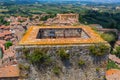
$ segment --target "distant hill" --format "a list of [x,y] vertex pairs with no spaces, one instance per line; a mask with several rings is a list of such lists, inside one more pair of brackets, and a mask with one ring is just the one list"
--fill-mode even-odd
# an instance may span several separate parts
[[0,0],[0,2],[31,2],[42,1],[53,2],[53,1],[57,2],[66,1],[86,1],[89,2],[87,1],[92,2],[96,2],[109,3],[115,3],[120,2],[120,0]]
[[39,1],[37,0],[0,0],[0,4],[2,2],[11,3],[22,4],[33,3]]
[[39,0],[0,0],[0,2],[34,2]]
[[48,2],[53,1],[85,1],[94,2],[98,2],[111,3],[115,3],[120,2],[120,0],[37,0],[40,1],[50,1]]

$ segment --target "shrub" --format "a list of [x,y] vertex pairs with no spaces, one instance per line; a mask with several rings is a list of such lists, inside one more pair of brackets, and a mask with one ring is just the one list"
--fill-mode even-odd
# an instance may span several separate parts
[[120,68],[117,64],[116,66],[116,63],[110,60],[109,59],[107,66],[108,71],[110,69],[120,69]]
[[100,35],[102,36],[101,37],[105,40],[110,43],[111,42],[115,41],[115,39],[116,39],[114,35],[109,33],[104,33]]
[[27,78],[28,77],[28,73],[30,70],[30,66],[28,65],[26,65],[19,63],[18,66],[20,70],[20,78]]
[[85,65],[85,61],[83,60],[79,60],[78,65],[81,66]]
[[29,57],[29,53],[30,53],[29,49],[24,47],[22,50],[23,54],[22,54],[24,58],[28,59]]
[[108,54],[109,48],[109,47],[103,44],[96,44],[89,47],[89,49],[91,54],[97,56],[102,56],[106,54],[107,52]]
[[113,54],[120,58],[120,47],[118,46],[114,49],[116,50],[113,50],[112,54]]
[[96,68],[96,71],[99,72],[100,70],[100,68]]
[[61,74],[60,73],[60,67],[56,66],[53,68],[53,73],[57,75]]
[[65,49],[60,49],[58,52],[58,53],[60,56],[62,60],[64,60],[69,59],[70,55],[66,53]]
[[5,44],[5,48],[7,49],[11,46],[13,45],[11,41],[7,41]]
[[38,49],[35,49],[33,53],[29,55],[29,58],[32,64],[33,62],[33,64],[36,63],[45,64],[49,64],[51,61],[50,56],[49,56],[45,53],[42,51]]
[[18,65],[20,70],[29,70],[30,68],[30,66],[28,65],[26,65],[19,63],[19,65]]

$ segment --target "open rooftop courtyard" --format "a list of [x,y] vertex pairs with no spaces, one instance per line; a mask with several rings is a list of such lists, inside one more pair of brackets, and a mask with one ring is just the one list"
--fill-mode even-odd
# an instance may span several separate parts
[[22,45],[65,45],[80,44],[86,44],[101,43],[106,43],[106,41],[105,41],[93,30],[88,26],[82,25],[78,26],[31,26],[21,40],[19,44]]

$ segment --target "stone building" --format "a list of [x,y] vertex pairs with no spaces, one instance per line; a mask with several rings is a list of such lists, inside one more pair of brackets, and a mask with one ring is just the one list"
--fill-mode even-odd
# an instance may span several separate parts
[[72,14],[57,14],[57,18],[58,17],[60,21],[65,21],[71,19],[78,21],[79,15],[78,14],[74,14],[70,13]]
[[68,23],[73,22],[71,23],[79,22],[79,14],[75,14],[71,13],[69,14],[57,14],[57,17],[61,24],[62,23]]
[[[29,50],[29,54],[31,54],[36,48],[41,50],[42,48],[42,51],[46,51],[45,54],[49,55],[53,62],[52,63],[52,64],[47,67],[46,66],[42,67],[39,66],[40,71],[34,67],[35,66],[30,65],[30,72],[28,75],[28,80],[30,79],[43,80],[103,80],[104,76],[105,76],[106,64],[108,59],[107,55],[102,56],[101,58],[97,58],[90,55],[89,47],[92,45],[100,43],[107,44],[105,45],[109,44],[105,41],[95,32],[89,27],[84,25],[79,25],[81,26],[33,26],[29,28],[27,32],[23,37],[16,48],[17,53],[16,54],[18,62],[24,64],[29,64],[26,60],[26,59],[22,57],[24,55],[23,50],[25,48]],[[61,58],[60,58],[57,53],[62,49],[64,49],[66,54],[68,54],[70,55],[69,60],[65,61],[61,61]],[[61,72],[58,78],[52,71],[54,70],[52,70],[56,63],[60,68],[60,70]],[[86,61],[85,62],[85,66],[81,68],[78,65],[78,64],[80,60]],[[105,53],[109,53],[109,49],[108,52]],[[98,69],[99,67],[99,71]]]

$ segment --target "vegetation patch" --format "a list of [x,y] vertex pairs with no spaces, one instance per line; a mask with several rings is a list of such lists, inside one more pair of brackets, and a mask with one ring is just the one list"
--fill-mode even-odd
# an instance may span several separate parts
[[118,67],[118,65],[114,62],[110,60],[109,59],[107,66],[107,70],[112,69],[120,69],[120,67]]
[[24,47],[22,50],[23,54],[23,58],[24,58],[28,59],[29,57],[30,52],[29,49]]
[[100,68],[96,68],[96,72],[99,72],[100,70]]
[[100,43],[98,44],[96,44],[89,47],[90,53],[95,56],[102,56],[108,53],[109,49],[109,47],[104,44]]
[[115,39],[115,35],[108,33],[104,33],[100,35],[102,36],[101,37],[106,41],[110,43],[110,42],[114,42],[116,38]]
[[49,55],[48,55],[44,52],[39,49],[35,49],[32,54],[29,55],[29,59],[31,63],[35,64],[39,64],[37,63],[41,64],[45,64],[46,65],[51,63],[51,59]]
[[116,50],[113,50],[112,54],[113,54],[120,58],[120,47],[118,46],[114,49]]
[[28,73],[30,70],[30,66],[28,65],[24,65],[26,64],[19,63],[18,66],[20,70],[20,78],[27,78],[28,77]]
[[47,15],[43,17],[41,17],[40,21],[41,19],[41,21],[45,21],[50,18],[53,18],[57,15],[55,14],[50,14],[52,15]]
[[62,60],[68,60],[70,58],[70,54],[66,53],[65,49],[60,49],[58,52],[59,55]]
[[0,25],[6,25],[6,26],[10,24],[10,22],[6,22],[8,21],[4,20],[4,17],[0,17]]
[[19,65],[18,65],[20,70],[29,70],[30,68],[30,66],[28,65],[26,65],[19,63]]
[[5,48],[7,49],[14,44],[10,41],[7,41],[5,44]]
[[60,73],[60,67],[56,66],[53,68],[53,73],[57,75],[61,74]]
[[85,65],[85,61],[81,59],[80,59],[78,63],[79,66],[84,66]]

